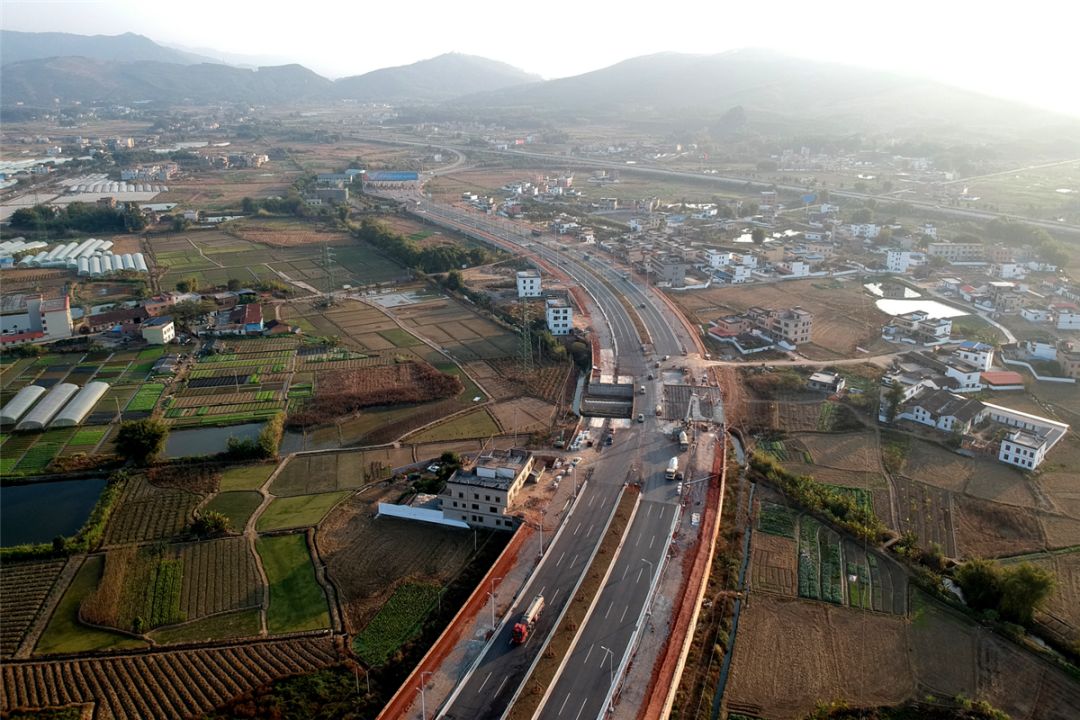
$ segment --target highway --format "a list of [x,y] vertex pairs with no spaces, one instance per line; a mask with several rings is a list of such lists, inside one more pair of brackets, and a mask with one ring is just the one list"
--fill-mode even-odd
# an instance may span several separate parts
[[[663,400],[660,372],[651,383],[645,378],[655,363],[670,355],[672,366],[695,347],[684,325],[671,317],[671,310],[654,295],[656,291],[624,277],[627,271],[607,265],[601,258],[585,259],[581,250],[566,251],[536,238],[515,222],[433,202],[416,193],[395,194],[421,217],[504,247],[518,246],[555,265],[588,292],[603,317],[593,317],[592,327],[602,347],[614,350],[617,374],[633,376],[635,386],[645,385],[647,392],[634,398],[646,420],[618,433],[614,445],[581,451],[593,473],[576,506],[555,538],[548,539],[543,560],[501,621],[472,670],[437,713],[436,717],[483,720],[502,717],[511,705],[582,578],[600,541],[624,484],[635,481],[641,485],[642,499],[593,612],[579,631],[579,639],[542,710],[545,716],[562,717],[557,704],[576,705],[569,717],[595,717],[602,711],[650,599],[652,586],[666,556],[678,510],[677,484],[665,481],[662,473],[678,447],[661,429],[652,408]],[[544,595],[546,608],[526,643],[518,647],[510,643],[512,625],[535,596]],[[636,312],[650,337],[641,339],[628,312]]]

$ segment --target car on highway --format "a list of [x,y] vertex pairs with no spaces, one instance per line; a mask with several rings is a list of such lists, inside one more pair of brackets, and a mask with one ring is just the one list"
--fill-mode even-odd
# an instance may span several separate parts
[[639,308],[644,309],[645,307],[645,303],[640,303],[639,306]]

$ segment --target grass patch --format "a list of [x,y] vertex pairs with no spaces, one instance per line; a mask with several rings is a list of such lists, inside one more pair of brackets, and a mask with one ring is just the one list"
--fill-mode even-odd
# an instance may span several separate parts
[[329,615],[325,594],[316,579],[304,533],[258,538],[257,548],[266,572],[269,584],[269,605],[267,613],[268,630],[272,633],[280,633],[324,628],[329,626]]
[[789,460],[789,455],[783,441],[761,440],[758,444],[759,449],[763,452],[774,457],[781,462],[785,462]]
[[488,437],[501,434],[501,429],[485,408],[479,408],[475,411],[456,416],[445,422],[438,424],[409,437],[408,442],[422,443]]
[[421,344],[420,340],[411,334],[404,330],[399,328],[395,328],[387,330],[379,331],[376,333],[397,347],[411,347]]
[[80,569],[61,599],[49,623],[37,644],[35,651],[42,654],[70,653],[118,649],[140,648],[146,646],[145,642],[120,634],[89,627],[81,623],[78,618],[79,606],[96,588],[103,569],[104,556],[90,556]]
[[376,666],[384,664],[396,650],[414,638],[421,630],[424,620],[438,600],[440,588],[435,585],[408,583],[397,588],[394,593],[356,638],[353,647],[362,660],[370,666]]
[[234,491],[232,492],[221,492],[212,499],[206,506],[205,510],[219,512],[229,518],[231,528],[235,531],[242,532],[248,520],[262,501],[262,495],[254,491]]
[[156,383],[146,383],[140,387],[125,409],[127,411],[152,411],[165,388],[164,384]]
[[911,438],[905,434],[889,432],[882,432],[882,460],[887,470],[894,473],[899,472],[904,464],[910,448]]
[[232,467],[223,472],[220,484],[220,492],[243,490],[253,490],[259,488],[269,477],[277,466],[273,462],[253,465]]
[[241,638],[257,636],[260,630],[259,609],[249,609],[241,611],[221,614],[183,624],[159,629],[150,633],[150,637],[160,644],[167,644]]
[[264,531],[312,526],[317,524],[335,504],[348,495],[351,491],[340,491],[338,492],[326,493],[277,498],[273,500],[257,521],[257,528],[260,532]]
[[762,502],[759,516],[758,529],[763,532],[784,537],[795,538],[796,513],[790,508],[785,506],[767,502]]

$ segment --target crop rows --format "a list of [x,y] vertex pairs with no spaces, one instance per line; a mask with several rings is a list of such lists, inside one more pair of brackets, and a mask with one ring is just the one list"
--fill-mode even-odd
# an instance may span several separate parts
[[152,411],[164,390],[165,386],[159,383],[148,383],[141,386],[125,409],[127,411]]
[[762,502],[759,516],[758,529],[763,532],[784,537],[794,538],[795,524],[795,513],[788,507],[772,503]]
[[293,356],[292,350],[283,350],[281,351],[260,351],[248,353],[225,354],[221,354],[205,357],[199,360],[199,364],[216,364],[241,360],[251,360],[259,362],[268,362],[274,360],[287,360]]
[[820,583],[819,579],[820,565],[820,555],[818,539],[820,524],[810,519],[805,517],[799,522],[798,596],[814,599],[820,599]]
[[9,657],[13,654],[27,629],[33,621],[65,563],[64,559],[38,563],[5,563],[0,570],[0,614],[4,618],[0,625],[0,657]]
[[17,473],[27,475],[43,472],[57,454],[63,448],[63,443],[38,442],[25,452],[22,458],[14,468]]
[[783,463],[789,459],[787,451],[782,441],[773,441],[761,440],[759,444],[760,449],[766,453],[772,455]]
[[188,524],[192,513],[199,500],[199,496],[182,490],[157,488],[140,478],[133,483],[113,514],[106,533],[106,544],[111,545],[169,538],[179,533]]
[[244,538],[227,538],[185,545],[178,551],[184,563],[183,583],[181,590],[181,609],[190,620],[216,613],[257,606],[261,603],[263,587]]
[[330,637],[250,643],[228,647],[154,652],[122,657],[5,664],[2,671],[4,693],[0,703],[0,709],[6,713],[17,708],[28,709],[96,703],[94,717],[103,720],[119,720],[153,718],[182,718],[202,715],[238,696],[280,677],[311,672],[334,663],[338,658]]
[[842,566],[840,537],[831,531],[823,530],[820,535],[822,545],[821,550],[821,598],[829,602],[843,604]]
[[68,447],[95,447],[104,437],[108,431],[108,428],[85,428],[77,431],[74,435],[69,443]]
[[376,666],[384,663],[390,655],[414,637],[420,630],[424,620],[438,599],[440,588],[433,585],[408,583],[399,587],[368,624],[357,636],[354,646],[357,653],[366,663]]

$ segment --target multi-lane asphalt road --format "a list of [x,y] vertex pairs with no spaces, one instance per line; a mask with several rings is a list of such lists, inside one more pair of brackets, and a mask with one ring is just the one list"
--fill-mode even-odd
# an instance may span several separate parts
[[[679,510],[675,483],[664,481],[664,469],[679,447],[663,432],[652,408],[663,400],[660,372],[651,383],[645,378],[654,364],[665,356],[678,358],[695,347],[689,333],[652,290],[603,260],[548,244],[511,221],[429,201],[418,193],[397,194],[415,212],[428,220],[510,249],[516,246],[558,267],[590,295],[602,317],[592,317],[592,327],[602,348],[614,351],[617,374],[633,376],[635,386],[644,385],[647,391],[634,397],[646,419],[619,433],[614,445],[589,452],[593,474],[557,537],[550,539],[542,560],[526,587],[522,588],[470,672],[436,714],[441,718],[498,719],[506,713],[580,582],[600,541],[624,484],[639,483],[642,498],[608,578],[540,712],[545,718],[594,718],[602,714],[644,618],[651,593],[666,556]],[[517,647],[509,642],[512,625],[535,596],[544,595],[546,608],[527,642]],[[629,313],[636,312],[648,336],[641,338]]]

